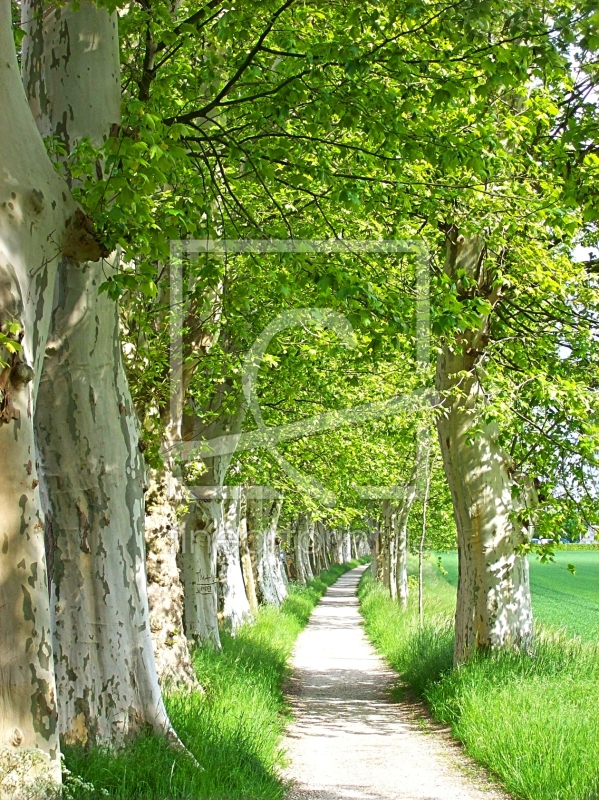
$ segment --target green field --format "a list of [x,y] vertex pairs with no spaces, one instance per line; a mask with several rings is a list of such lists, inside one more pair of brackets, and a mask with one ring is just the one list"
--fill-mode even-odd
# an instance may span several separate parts
[[[535,619],[552,627],[565,629],[568,633],[595,640],[599,639],[599,551],[562,550],[555,553],[555,563],[541,563],[538,558],[530,556],[531,589]],[[457,552],[448,552],[440,554],[442,566],[448,573],[445,577],[452,585],[457,586]],[[576,571],[574,575],[566,569],[568,564],[574,564]]]

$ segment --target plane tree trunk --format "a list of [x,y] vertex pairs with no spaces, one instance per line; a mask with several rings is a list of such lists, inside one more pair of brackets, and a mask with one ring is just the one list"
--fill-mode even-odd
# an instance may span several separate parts
[[[523,529],[515,520],[513,495],[514,481],[510,474],[509,458],[499,445],[497,427],[481,419],[484,397],[480,381],[480,360],[487,344],[489,320],[486,316],[478,329],[464,331],[452,342],[444,342],[437,359],[437,388],[444,399],[437,425],[444,466],[451,494],[458,535],[459,570],[454,660],[456,664],[468,661],[478,649],[531,646],[533,637],[533,622],[527,559],[519,554],[517,549],[525,540]],[[484,242],[477,237],[465,238],[451,231],[448,237],[445,272],[459,286],[460,270],[476,281],[476,291],[493,305],[499,297],[486,267]]]
[[240,550],[241,494],[241,486],[221,487],[221,498],[222,521],[217,543],[217,571],[220,614],[226,626],[234,635],[242,624],[252,618],[252,614],[245,587],[242,570]]
[[[60,732],[67,743],[118,746],[148,727],[162,733],[171,731],[155,669],[147,595],[144,538],[144,503],[145,467],[139,447],[139,429],[122,361],[117,304],[98,290],[116,259],[92,261],[80,266],[65,257],[59,265],[52,317],[35,419],[44,492],[47,499],[52,570],[52,602]],[[83,136],[99,147],[120,118],[119,54],[117,16],[84,1],[76,11],[69,5],[40,15],[38,1],[23,6],[24,18],[28,20],[29,46],[25,48],[24,79],[40,131],[60,137],[68,152]]]
[[395,550],[396,567],[395,568],[396,596],[401,607],[406,608],[408,601],[409,591],[407,561],[408,553],[408,522],[412,506],[416,496],[418,473],[423,457],[423,449],[419,441],[417,448],[416,458],[412,472],[404,491],[404,496],[395,511],[394,526]]
[[[214,344],[220,332],[215,321],[219,318],[220,290],[215,290],[199,300],[185,305],[185,333],[182,337],[183,356],[179,374],[170,377],[180,379],[180,389],[162,410],[164,467],[153,472],[153,481],[147,495],[145,528],[146,534],[148,593],[153,644],[160,682],[198,688],[197,680],[192,668],[188,637],[220,647],[216,606],[216,556],[211,532],[214,528],[209,499],[205,505],[199,505],[192,488],[187,487],[176,458],[178,447],[185,438],[194,438],[196,419],[185,415],[189,387],[198,366]],[[165,309],[169,306],[171,286],[162,286],[158,306]],[[187,508],[187,512],[181,521],[176,515],[179,507]],[[203,621],[198,615],[207,614]],[[163,313],[162,322],[168,322]],[[186,580],[191,582],[186,588]]]
[[247,490],[244,489],[242,493],[241,516],[239,530],[239,544],[242,572],[247,598],[253,615],[258,612],[258,599],[256,586],[255,563],[254,559],[255,553],[255,546],[250,528],[251,505],[252,499],[247,497]]
[[397,591],[397,578],[396,574],[397,564],[396,554],[397,538],[397,528],[396,524],[397,512],[397,506],[391,500],[387,499],[383,501],[383,516],[382,537],[385,547],[383,554],[384,561],[383,566],[383,583],[389,591],[391,599],[395,600]]
[[328,543],[327,529],[325,525],[321,523],[317,523],[318,538],[321,554],[322,552],[322,561],[323,569],[327,570],[330,566],[330,557]]
[[313,537],[314,523],[308,515],[304,515],[301,538],[301,555],[303,559],[306,578],[307,582],[314,579],[314,573],[311,558],[313,547]]
[[371,573],[374,580],[380,580],[381,541],[381,524],[379,520],[376,520],[373,525],[369,540],[371,560]]
[[343,558],[344,562],[349,562],[352,558],[352,542],[351,535],[349,529],[344,532],[343,539]]
[[77,262],[100,257],[102,250],[66,185],[49,160],[24,92],[14,46],[10,1],[0,0],[0,106],[7,124],[0,125],[0,331],[9,339],[20,340],[20,350],[13,354],[1,339],[0,344],[0,469],[0,663],[0,798],[52,798],[59,790],[61,775],[52,631],[44,540],[44,522],[37,471],[33,418],[38,402],[38,388],[51,314],[57,263],[65,252]]
[[306,514],[302,513],[299,516],[296,523],[294,535],[294,562],[296,573],[296,580],[300,583],[304,584],[313,577],[311,570],[309,559],[309,520]]
[[181,578],[184,589],[184,624],[187,638],[199,644],[209,644],[220,650],[221,645],[218,626],[216,573],[218,528],[221,511],[220,501],[215,492],[204,491],[200,498],[190,503],[189,510],[183,521],[182,543],[178,558]]
[[161,686],[181,686],[198,689],[199,685],[193,669],[183,623],[183,589],[177,564],[177,554],[179,550],[179,525],[176,514],[177,506],[186,503],[187,499],[183,488],[169,471],[153,471],[145,497],[145,527],[147,586],[150,615],[150,626],[157,671]]
[[[232,581],[241,581],[241,587],[236,583],[236,590],[242,588],[245,599],[244,609],[239,616],[243,617],[249,608],[249,603],[245,594],[239,552],[239,495],[234,503],[228,498],[225,481],[232,454],[226,453],[204,458],[205,471],[198,477],[197,486],[187,488],[195,499],[184,521],[181,550],[178,557],[185,602],[184,616],[186,636],[200,644],[208,644],[220,648],[218,617],[219,593],[218,584],[221,577],[227,578],[222,568],[229,568],[221,556],[220,576],[218,572],[219,547],[232,548],[231,570],[236,569],[236,574]],[[210,424],[204,425],[201,417],[182,418],[180,437],[187,441],[202,439],[208,441],[224,436],[237,434],[240,430],[245,410],[241,404],[235,413],[225,413]],[[215,414],[220,410],[230,388],[226,382],[222,384],[205,413]]]
[[253,548],[255,552],[255,575],[259,599],[261,603],[280,606],[287,594],[282,574],[282,567],[279,550],[276,543],[277,533],[277,527],[282,505],[282,498],[260,498],[248,506],[248,520],[251,527]]

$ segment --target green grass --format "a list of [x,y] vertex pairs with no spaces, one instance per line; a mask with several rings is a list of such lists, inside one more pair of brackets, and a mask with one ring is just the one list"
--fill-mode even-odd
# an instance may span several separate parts
[[[367,632],[377,647],[401,674],[403,682],[428,703],[432,713],[438,720],[448,723],[471,755],[494,772],[509,792],[523,800],[597,800],[599,793],[599,650],[597,643],[573,637],[564,630],[556,631],[538,624],[534,656],[509,653],[482,656],[457,670],[452,669],[454,589],[429,560],[425,570],[425,627],[419,630],[415,597],[411,597],[409,608],[404,613],[389,598],[383,587],[374,583],[368,573],[362,580],[359,592]],[[449,571],[449,559],[443,558],[443,566]]]
[[[576,545],[568,547],[555,552],[555,563],[542,563],[533,556],[529,557],[532,600],[535,619],[544,624],[553,628],[563,628],[566,632],[590,640],[595,641],[599,639],[599,550],[576,549]],[[453,586],[457,586],[457,552],[439,554],[444,568],[448,572],[447,579]],[[575,564],[576,574],[569,573],[567,564]]]
[[[69,796],[77,800],[98,796],[101,790],[114,800],[196,800],[200,798],[276,800],[284,796],[286,788],[278,773],[285,760],[279,743],[289,715],[281,687],[295,640],[324,592],[342,574],[360,562],[334,566],[305,586],[293,586],[281,608],[265,607],[260,610],[256,622],[242,627],[235,638],[222,633],[222,653],[206,648],[195,648],[192,662],[205,693],[173,692],[165,698],[170,717],[182,741],[201,765],[199,770],[184,753],[177,752],[156,735],[144,735],[117,754],[100,750],[65,749],[65,765],[71,772]],[[79,785],[81,781],[97,787],[94,794]]]

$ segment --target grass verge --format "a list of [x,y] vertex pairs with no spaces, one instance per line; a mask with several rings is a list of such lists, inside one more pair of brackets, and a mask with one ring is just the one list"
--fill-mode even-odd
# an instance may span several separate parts
[[457,670],[452,669],[454,590],[429,561],[425,569],[425,626],[419,629],[416,592],[412,592],[408,609],[404,612],[391,600],[383,587],[373,581],[369,570],[360,583],[359,598],[367,632],[377,648],[401,674],[403,684],[427,702],[435,718],[449,725],[473,757],[490,769],[513,796],[525,800],[598,800],[599,791],[599,648],[596,642],[587,642],[547,627],[538,629],[534,655],[507,653],[482,656]]
[[143,735],[117,754],[104,750],[65,749],[65,764],[71,775],[67,781],[67,797],[79,800],[103,795],[116,800],[177,800],[219,799],[278,800],[285,795],[285,785],[278,775],[285,758],[279,744],[289,716],[281,686],[294,643],[326,589],[345,572],[363,562],[354,561],[347,564],[333,566],[305,586],[293,585],[281,608],[267,607],[261,608],[254,623],[243,626],[235,638],[223,632],[221,653],[205,647],[194,649],[193,662],[204,693],[172,692],[165,697],[169,715],[182,741],[201,765],[197,769],[186,755],[175,751],[156,735]]

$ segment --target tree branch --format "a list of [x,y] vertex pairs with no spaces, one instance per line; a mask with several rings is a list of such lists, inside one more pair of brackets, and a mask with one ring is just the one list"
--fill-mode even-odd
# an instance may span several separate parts
[[[277,10],[256,42],[234,74],[212,101],[202,108],[164,121],[168,125],[176,122],[185,123],[201,117],[205,117],[218,106],[230,105],[234,103],[254,99],[262,95],[257,95],[252,98],[243,99],[222,104],[223,99],[229,94],[252,63],[278,19],[296,0],[287,0],[284,4]],[[267,94],[275,93],[273,90]]]

